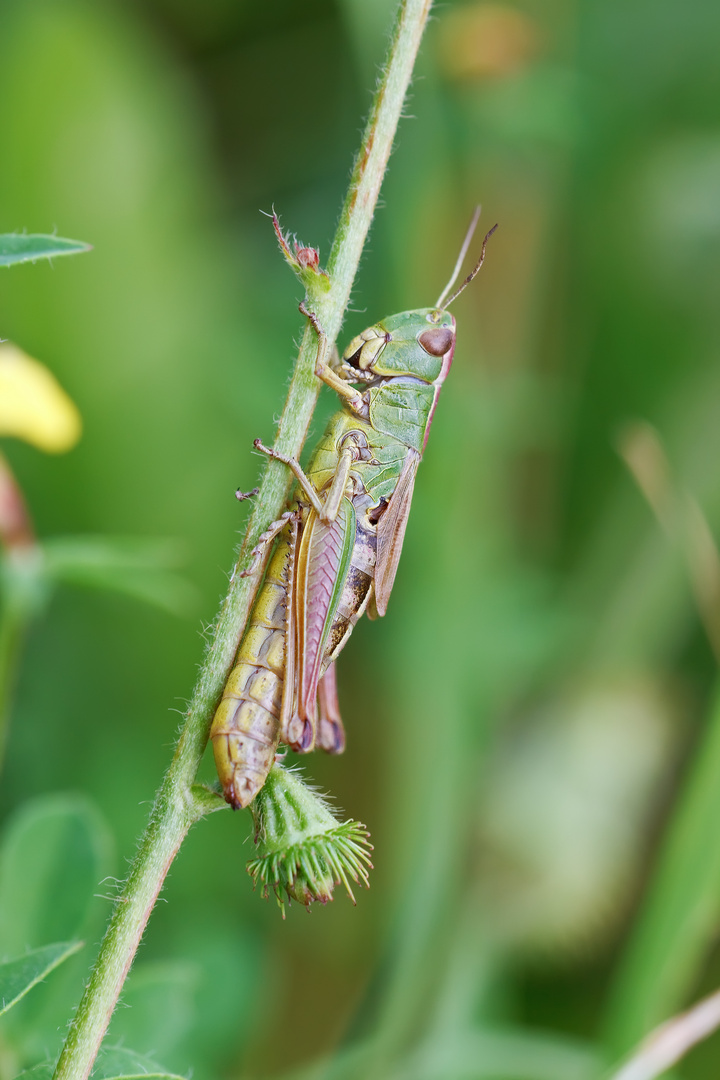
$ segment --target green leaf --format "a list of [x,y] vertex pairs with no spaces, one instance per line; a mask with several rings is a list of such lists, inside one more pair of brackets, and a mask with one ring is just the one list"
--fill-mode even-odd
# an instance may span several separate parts
[[22,998],[27,992],[66,959],[83,947],[81,942],[52,944],[29,952],[23,956],[0,964],[0,1015],[6,1012]]
[[142,1077],[168,1078],[168,1080],[185,1080],[180,1075],[170,1072],[151,1058],[122,1047],[108,1047],[100,1053],[93,1070],[93,1080],[129,1080],[129,1078]]
[[[170,1072],[150,1058],[121,1047],[110,1047],[101,1051],[94,1065],[92,1075],[94,1080],[135,1080],[139,1078],[146,1080],[186,1080],[186,1078]],[[54,1066],[52,1062],[44,1062],[20,1074],[16,1080],[52,1080]]]
[[18,947],[36,948],[59,940],[69,940],[83,936],[88,913],[102,878],[108,873],[113,847],[104,822],[93,804],[79,796],[57,795],[34,800],[24,805],[10,820],[0,845],[0,953],[16,952]]
[[76,254],[91,250],[91,245],[82,242],[44,234],[9,233],[11,234],[0,234],[0,266],[4,266],[41,259],[48,259],[58,256]]
[[[95,804],[81,796],[57,795],[30,800],[9,820],[0,843],[0,956],[14,956],[23,948],[38,949],[58,941],[82,940],[97,942],[107,910],[107,902],[96,897],[99,892],[114,894],[114,888],[102,883],[114,866],[114,842]],[[59,971],[23,999],[3,1021],[3,1035],[20,1064],[38,1061],[55,1054],[87,976],[88,954],[84,951],[68,958]]]
[[123,1008],[116,1010],[109,1031],[109,1037],[114,1044],[136,1046],[140,1052],[163,1056],[167,1060],[182,1042],[195,1021],[195,999],[197,987],[202,979],[202,967],[198,964],[183,962],[144,963],[133,970],[123,990],[122,1000]]

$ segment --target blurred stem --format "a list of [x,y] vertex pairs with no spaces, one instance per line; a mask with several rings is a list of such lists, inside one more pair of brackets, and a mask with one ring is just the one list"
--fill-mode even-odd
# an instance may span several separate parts
[[10,716],[10,707],[21,648],[29,620],[18,609],[5,607],[0,622],[0,772],[4,763]]
[[[55,1072],[55,1080],[84,1080],[89,1074],[164,878],[190,826],[208,811],[207,800],[198,800],[190,790],[207,741],[212,715],[231,667],[263,570],[252,577],[240,577],[237,571],[267,525],[279,516],[289,496],[293,478],[279,462],[269,460],[225,601],[215,625],[214,635],[201,670],[172,763],[156,797],[150,820],[111,920],[90,979],[69,1032]],[[309,289],[308,302],[333,343],[340,328],[373,214],[432,0],[403,0],[399,8],[396,28],[353,172],[329,261],[330,290],[316,295]],[[309,324],[305,330],[274,446],[285,455],[299,456],[321,387],[314,373],[317,339]],[[213,800],[211,808],[220,808],[220,800]]]
[[33,565],[38,555],[33,526],[20,488],[4,455],[0,454],[0,582],[2,594],[2,611],[0,615],[0,772],[4,761],[10,715],[10,707],[23,639],[37,605],[36,591],[33,587]]
[[717,922],[720,911],[720,848],[716,840],[720,815],[720,683],[716,688],[707,729],[698,746],[668,829],[658,864],[620,968],[610,1006],[607,1028],[607,1043],[613,1059],[621,1057],[655,1027],[678,1011],[685,1003],[700,972],[707,951],[717,934]]
[[695,603],[716,659],[720,664],[720,557],[712,532],[700,506],[691,494],[674,482],[669,463],[659,436],[648,423],[636,422],[626,427],[619,438],[619,450],[639,488],[653,511],[659,523],[672,542],[678,545],[686,561]]

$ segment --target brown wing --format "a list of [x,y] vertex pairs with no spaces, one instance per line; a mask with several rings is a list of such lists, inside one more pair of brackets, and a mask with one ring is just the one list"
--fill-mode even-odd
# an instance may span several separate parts
[[295,594],[297,571],[298,541],[298,519],[291,520],[290,531],[290,539],[292,552],[287,592],[286,613],[285,667],[280,717],[280,741],[288,745],[294,741],[294,734],[289,731],[295,712],[296,662],[296,637]]
[[376,609],[380,616],[385,614],[394,582],[402,547],[413,494],[416,475],[420,459],[419,453],[411,448],[405,461],[396,487],[391,497],[387,508],[377,525],[377,556],[374,587]]
[[292,698],[289,689],[283,700],[283,725],[287,733],[287,744],[299,752],[307,752],[314,747],[317,731],[317,691],[326,640],[344,584],[351,558],[356,529],[354,509],[349,500],[344,498],[333,522],[323,522],[313,510],[308,511],[304,519],[294,566],[293,625],[288,634],[288,655],[293,654],[292,666],[286,669],[286,678],[292,677],[293,687]]

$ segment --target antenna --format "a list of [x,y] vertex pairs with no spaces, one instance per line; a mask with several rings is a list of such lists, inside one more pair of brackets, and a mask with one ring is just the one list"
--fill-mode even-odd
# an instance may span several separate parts
[[440,296],[436,304],[436,308],[442,308],[442,304],[445,297],[451,290],[460,272],[461,267],[473,236],[480,216],[482,207],[478,205],[475,210],[465,237],[457,260],[450,279]]
[[438,308],[444,300],[444,308],[447,309],[453,301],[457,299],[467,286],[471,283],[478,273],[482,266],[485,258],[486,246],[488,240],[498,228],[498,224],[495,224],[484,237],[480,257],[474,268],[456,291],[445,302],[444,299],[449,287],[453,284],[457,275],[457,268],[449,286],[445,289],[438,302],[437,306]]

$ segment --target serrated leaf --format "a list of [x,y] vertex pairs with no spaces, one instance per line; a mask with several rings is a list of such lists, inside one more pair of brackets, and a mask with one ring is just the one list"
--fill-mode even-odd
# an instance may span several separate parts
[[109,1047],[100,1053],[93,1069],[93,1080],[130,1080],[137,1077],[150,1078],[167,1078],[167,1080],[185,1080],[187,1079],[169,1071],[149,1057],[145,1056],[123,1047]]
[[0,964],[0,1015],[6,1012],[22,998],[25,994],[65,960],[83,947],[81,942],[51,944],[31,951],[22,956]]
[[[92,1074],[93,1080],[156,1080],[187,1080],[187,1078],[168,1071],[151,1059],[123,1047],[112,1047],[101,1051],[94,1065]],[[51,1080],[54,1073],[54,1065],[50,1062],[45,1062],[21,1073],[15,1080]]]
[[54,1063],[46,1061],[32,1067],[19,1073],[15,1080],[45,1080],[52,1080],[54,1072]]
[[70,255],[90,251],[92,246],[84,242],[43,234],[8,233],[10,234],[0,234],[0,266],[5,266],[42,259],[47,259],[63,255]]

